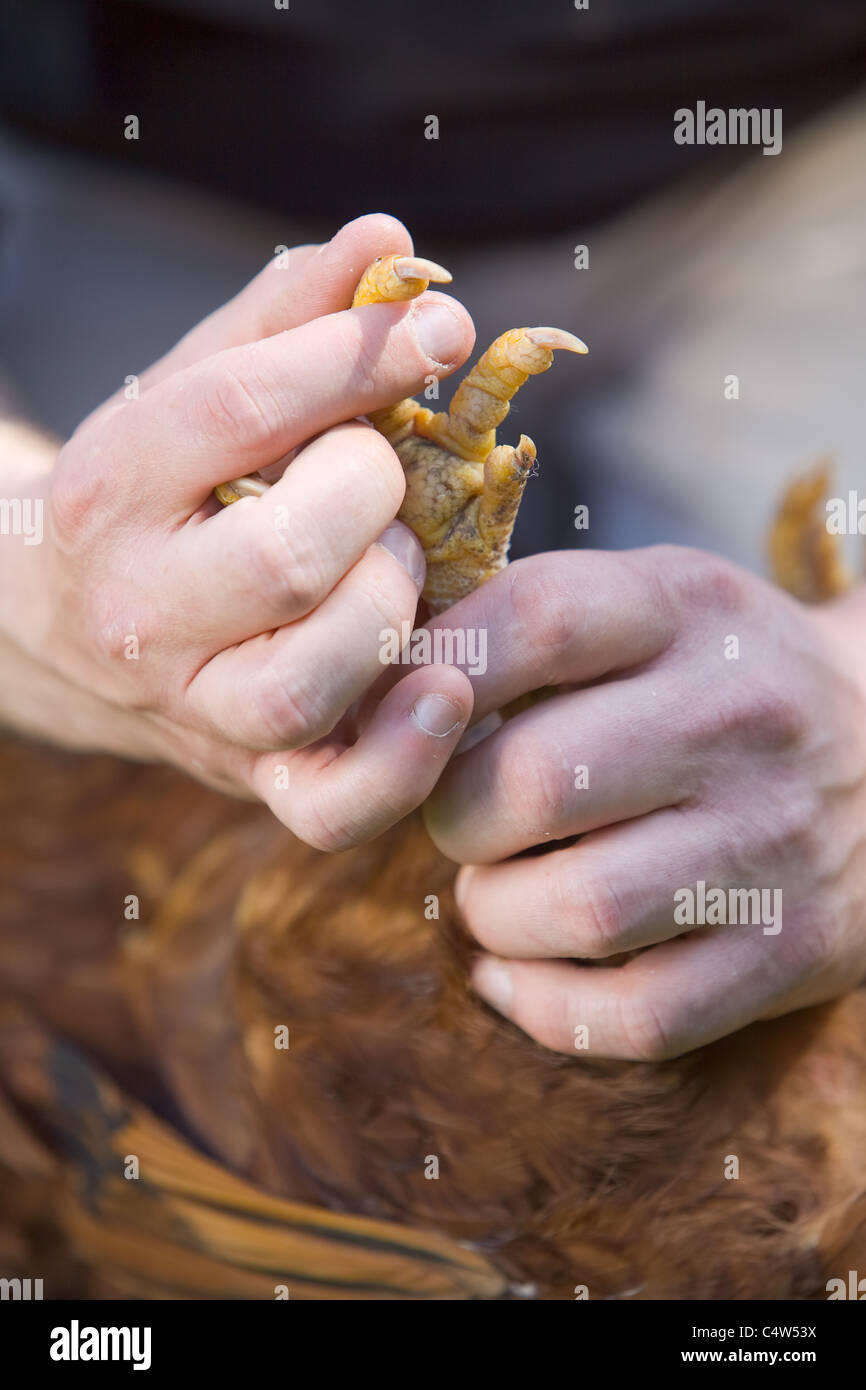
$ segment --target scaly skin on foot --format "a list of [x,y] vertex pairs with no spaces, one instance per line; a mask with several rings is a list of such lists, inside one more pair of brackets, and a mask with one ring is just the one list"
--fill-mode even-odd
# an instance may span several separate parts
[[[370,414],[371,423],[389,440],[403,466],[408,487],[398,518],[413,530],[426,552],[427,574],[423,596],[432,613],[439,613],[476,588],[507,564],[509,545],[525,484],[537,456],[533,441],[523,434],[516,447],[496,444],[496,430],[508,414],[511,399],[529,377],[551,367],[555,348],[584,354],[588,348],[572,334],[552,327],[513,329],[497,338],[456,390],[449,411],[434,413],[411,398]],[[452,276],[437,264],[414,256],[380,257],[365,270],[353,299],[353,307],[413,299],[423,293],[431,282],[448,283]],[[245,495],[260,495],[268,487],[260,478],[237,479],[216,489],[219,500],[226,505]]]

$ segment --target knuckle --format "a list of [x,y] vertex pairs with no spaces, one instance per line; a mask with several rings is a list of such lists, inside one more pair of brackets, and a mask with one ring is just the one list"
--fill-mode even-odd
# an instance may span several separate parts
[[661,572],[666,573],[676,601],[680,607],[686,605],[700,612],[711,610],[734,614],[744,611],[747,598],[747,577],[738,568],[719,557],[700,550],[674,546],[658,547]]
[[737,709],[739,733],[746,735],[748,740],[770,749],[784,749],[797,745],[805,735],[806,730],[804,714],[797,699],[777,686],[765,684],[752,686]]
[[329,731],[334,721],[329,720],[318,693],[304,685],[274,662],[270,661],[258,671],[248,690],[253,719],[253,727],[263,727],[268,746],[290,749],[306,746]]
[[655,1003],[644,983],[642,992],[630,991],[623,999],[620,1006],[620,1025],[629,1058],[636,1061],[659,1062],[672,1059],[686,1049],[682,1041],[677,1041],[676,1022],[669,1003]]
[[155,683],[142,671],[138,661],[129,661],[130,644],[134,642],[136,652],[153,654],[159,650],[161,637],[160,624],[156,612],[140,601],[140,597],[118,585],[85,586],[78,600],[80,631],[89,651],[103,670],[112,669],[113,678],[134,676],[136,680],[123,682],[129,693],[136,692],[135,699],[125,701],[138,709],[166,707],[171,697],[169,681],[162,679]]
[[[250,548],[256,572],[254,586],[257,592],[263,593],[290,613],[307,613],[323,598],[324,587],[319,560],[311,537],[273,525],[257,526],[251,540]],[[255,505],[250,510],[250,522],[259,520]]]
[[523,634],[528,645],[542,656],[550,672],[550,680],[556,676],[573,641],[577,626],[574,597],[563,575],[553,563],[518,562],[511,567],[510,599],[519,630]]
[[51,488],[51,512],[53,525],[60,539],[67,544],[81,541],[98,529],[105,516],[107,502],[110,496],[110,485],[100,468],[94,467],[92,453],[70,442],[61,452],[52,475]]
[[660,544],[623,553],[621,560],[632,576],[635,586],[635,592],[641,594],[647,603],[648,610],[652,612],[665,648],[673,642],[680,624],[680,612],[668,576],[675,568],[682,548],[671,544]]
[[789,859],[799,864],[820,862],[826,849],[826,835],[822,828],[826,811],[817,789],[802,788],[795,793],[780,798],[772,814],[764,822],[765,850],[784,861]]
[[783,751],[799,745],[806,732],[804,714],[796,698],[770,682],[738,679],[733,687],[721,692],[717,689],[712,700],[700,714],[691,716],[692,730],[696,743],[712,744],[721,739],[734,737],[744,748],[754,750]]
[[373,555],[360,568],[351,580],[364,616],[362,627],[370,632],[377,648],[378,634],[385,628],[399,630],[402,622],[413,620],[417,608],[418,592],[409,574],[401,568],[394,574],[396,566],[387,556]]
[[356,847],[363,842],[363,836],[355,832],[348,823],[334,822],[328,816],[317,804],[315,798],[311,799],[291,827],[294,833],[313,849],[325,853],[339,853]]
[[589,958],[601,958],[618,953],[624,949],[623,939],[625,934],[626,924],[622,903],[609,881],[595,871],[572,877],[569,884],[573,920],[576,928],[576,937],[581,954]]
[[382,327],[381,321],[374,323],[368,315],[363,317],[351,312],[335,322],[334,326],[337,332],[333,347],[342,352],[348,372],[361,396],[372,396],[383,371],[383,355],[387,359],[387,346],[383,354]]
[[512,809],[515,819],[523,826],[529,825],[533,831],[555,833],[563,822],[571,796],[571,782],[565,775],[560,760],[550,759],[549,748],[541,738],[528,729],[515,737],[503,739],[501,751],[501,786],[513,788]]
[[248,352],[233,365],[224,362],[209,368],[198,400],[201,426],[206,436],[218,439],[224,447],[226,440],[240,449],[253,450],[266,446],[282,429],[283,421],[276,400],[256,369],[252,356]]

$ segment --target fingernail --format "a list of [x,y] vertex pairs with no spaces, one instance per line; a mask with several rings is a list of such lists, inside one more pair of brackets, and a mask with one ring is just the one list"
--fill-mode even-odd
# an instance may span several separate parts
[[461,724],[464,716],[458,706],[449,698],[433,693],[428,693],[421,696],[412,706],[410,713],[415,722],[424,733],[439,738],[445,737]]
[[387,550],[410,575],[419,591],[423,588],[426,572],[426,563],[423,548],[411,530],[400,522],[393,522],[378,539],[378,544]]
[[463,346],[464,336],[463,325],[455,313],[443,301],[419,301],[410,316],[411,327],[417,342],[425,356],[443,366],[455,361]]
[[481,997],[492,1007],[505,1016],[509,1018],[513,994],[513,983],[510,969],[501,961],[488,956],[478,958],[472,969],[471,976],[472,985]]

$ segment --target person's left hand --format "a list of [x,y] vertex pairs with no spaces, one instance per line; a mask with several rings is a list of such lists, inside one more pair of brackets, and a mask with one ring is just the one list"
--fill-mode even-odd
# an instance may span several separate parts
[[[756,577],[710,555],[668,546],[623,553],[554,553],[517,562],[429,626],[488,629],[488,671],[474,678],[476,720],[539,685],[567,685],[571,690],[535,705],[453,759],[425,807],[428,829],[442,851],[465,866],[457,880],[458,900],[470,930],[488,952],[475,963],[472,982],[485,999],[544,1045],[565,1052],[648,1060],[673,1057],[755,1021],[828,1000],[857,985],[866,973],[866,618],[863,591],[811,610]],[[583,838],[542,855],[512,858],[522,851],[579,835]],[[624,964],[609,958],[637,950]]]

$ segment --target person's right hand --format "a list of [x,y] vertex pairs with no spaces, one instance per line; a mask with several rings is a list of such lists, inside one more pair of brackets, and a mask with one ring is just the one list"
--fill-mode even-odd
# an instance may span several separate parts
[[[114,397],[84,422],[61,451],[52,472],[32,484],[45,503],[45,540],[40,546],[4,545],[2,563],[23,597],[0,616],[16,697],[0,699],[13,724],[71,747],[106,750],[139,759],[172,761],[221,789],[262,798],[285,824],[311,844],[333,850],[373,836],[424,801],[465,728],[472,706],[471,682],[459,670],[442,665],[415,669],[390,691],[359,736],[346,712],[382,672],[380,632],[413,620],[424,575],[423,551],[409,529],[394,521],[405,487],[401,465],[389,444],[359,416],[417,391],[429,374],[446,375],[466,359],[473,342],[472,321],[457,302],[432,292],[412,302],[347,309],[361,271],[376,255],[413,249],[403,225],[378,214],[347,225],[327,246],[297,248],[282,269],[272,263],[240,296],[198,327],[142,378],[138,400]],[[266,495],[221,509],[211,496],[214,485],[286,460],[290,466]]]

